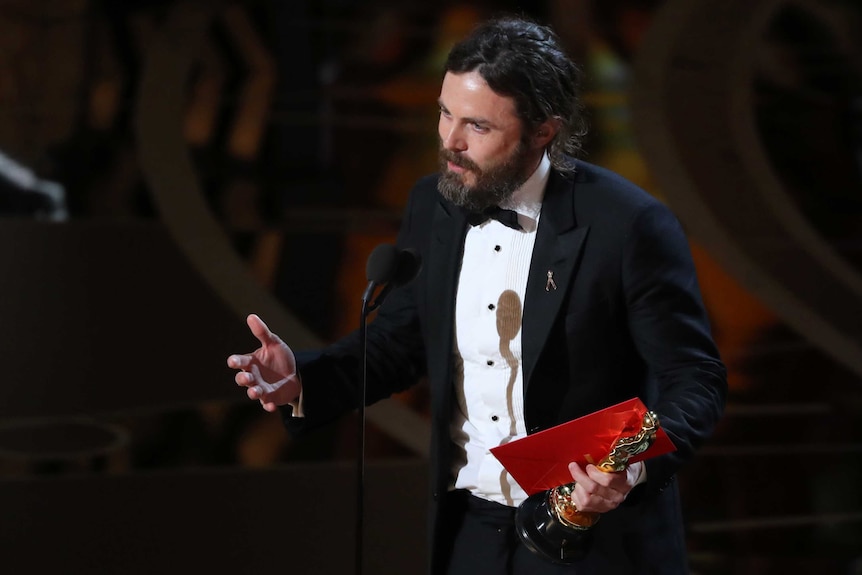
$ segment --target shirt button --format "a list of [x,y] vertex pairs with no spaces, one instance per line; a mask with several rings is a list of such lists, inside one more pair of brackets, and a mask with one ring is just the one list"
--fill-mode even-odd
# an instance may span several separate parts
[[491,420],[495,422],[499,420],[498,416],[494,415],[491,418]]
[[486,362],[488,366],[492,366],[494,365],[494,361],[492,360],[487,360],[487,362]]
[[495,245],[494,250],[494,251],[498,252],[501,251],[501,246],[499,245]]
[[487,306],[489,310],[494,310],[495,308],[495,306],[492,302],[491,304],[487,304],[489,305]]

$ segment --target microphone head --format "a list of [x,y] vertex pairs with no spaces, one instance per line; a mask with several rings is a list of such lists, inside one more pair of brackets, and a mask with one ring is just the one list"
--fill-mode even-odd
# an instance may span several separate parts
[[421,269],[421,258],[417,252],[411,248],[406,248],[398,253],[398,262],[396,270],[391,282],[397,286],[401,286],[410,282],[417,276]]
[[367,279],[376,284],[392,283],[396,285],[403,285],[412,280],[418,273],[421,267],[421,259],[415,251],[411,249],[400,250],[396,246],[389,244],[381,244],[376,247],[369,256],[366,267]]
[[394,245],[388,244],[381,244],[374,248],[367,261],[366,268],[366,275],[368,280],[377,284],[381,284],[389,282],[395,273],[398,265],[399,251]]

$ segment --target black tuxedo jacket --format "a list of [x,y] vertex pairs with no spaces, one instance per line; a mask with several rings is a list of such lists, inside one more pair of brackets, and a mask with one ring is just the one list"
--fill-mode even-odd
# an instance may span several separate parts
[[[638,395],[660,420],[678,450],[647,462],[647,481],[634,490],[620,508],[604,515],[596,528],[593,546],[576,573],[686,573],[685,545],[674,473],[713,429],[723,409],[726,391],[725,371],[711,337],[687,242],[677,221],[664,205],[616,174],[581,161],[572,175],[553,170],[545,193],[523,306],[522,343],[525,419],[530,434]],[[418,277],[410,285],[394,291],[368,328],[368,404],[404,389],[426,376],[432,395],[431,497],[432,573],[444,570],[449,539],[445,493],[450,484],[451,443],[448,428],[454,400],[452,381],[455,295],[467,222],[463,211],[439,196],[434,175],[420,180],[411,192],[398,240],[399,246],[417,249],[424,264]],[[357,333],[318,353],[300,357],[305,418],[284,417],[290,431],[297,433],[316,427],[357,406],[357,388],[360,360]],[[552,271],[557,290],[546,290],[548,271]]]

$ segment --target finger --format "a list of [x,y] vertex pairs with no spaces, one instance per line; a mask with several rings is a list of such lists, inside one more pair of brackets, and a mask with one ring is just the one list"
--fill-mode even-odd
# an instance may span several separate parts
[[235,377],[235,381],[237,385],[244,386],[250,386],[253,382],[253,377],[250,373],[243,371],[236,373]]
[[230,355],[227,360],[227,364],[230,368],[237,369],[247,369],[251,364],[253,360],[252,355]]
[[585,512],[604,513],[616,507],[622,498],[618,494],[610,497],[605,497],[603,493],[597,492],[588,492],[582,483],[577,483],[572,493],[571,497],[577,509]]
[[247,323],[253,335],[263,344],[265,344],[279,341],[277,337],[272,333],[260,317],[255,314],[250,314],[247,318]]
[[569,471],[573,478],[575,483],[575,488],[572,494],[572,498],[578,509],[589,511],[589,500],[592,494],[594,483],[580,466],[576,462],[571,462],[568,467]]
[[631,489],[634,483],[630,478],[628,469],[617,472],[605,472],[593,466],[588,466],[586,470],[589,477],[595,481],[598,486],[596,493],[609,500],[616,502],[622,501]]
[[571,498],[576,507],[579,511],[590,512],[594,512],[598,510],[594,508],[594,502],[598,500],[598,498],[587,493],[580,483],[576,483],[574,489],[571,494]]
[[624,500],[628,491],[625,472],[607,473],[591,465],[587,465],[585,472],[594,482],[595,488],[583,491],[583,505],[589,506],[591,511],[605,512],[615,508]]
[[278,406],[275,403],[271,402],[267,402],[261,401],[261,404],[264,410],[268,412],[275,412]]
[[590,464],[584,469],[574,462],[569,465],[570,472],[575,480],[576,484],[572,497],[578,509],[595,512],[603,512],[608,510],[607,501],[613,501],[619,498],[619,494],[599,483],[592,477],[591,470],[599,473],[603,473],[593,465]]
[[584,469],[589,477],[598,484],[605,487],[609,487],[618,481],[620,473],[616,472],[605,472],[593,465],[589,465]]
[[248,397],[253,400],[259,400],[263,397],[264,393],[263,389],[258,385],[252,385],[247,387],[246,392]]
[[586,472],[586,471],[575,462],[571,462],[568,468],[575,482],[579,484],[584,484],[584,487],[594,488],[595,482]]

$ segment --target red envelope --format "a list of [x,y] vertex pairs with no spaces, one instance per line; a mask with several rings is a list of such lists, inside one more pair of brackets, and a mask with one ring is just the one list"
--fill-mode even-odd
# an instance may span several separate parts
[[[571,461],[583,466],[589,463],[597,464],[610,453],[613,445],[620,437],[635,435],[641,428],[643,417],[647,410],[638,397],[626,401],[549,429],[491,449],[492,452],[528,495],[573,482],[568,466]],[[662,428],[658,428],[654,442],[646,451],[631,458],[630,463],[648,459],[677,449]]]

